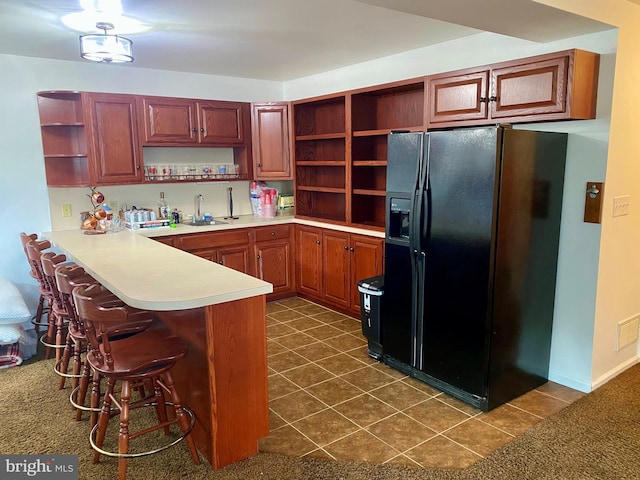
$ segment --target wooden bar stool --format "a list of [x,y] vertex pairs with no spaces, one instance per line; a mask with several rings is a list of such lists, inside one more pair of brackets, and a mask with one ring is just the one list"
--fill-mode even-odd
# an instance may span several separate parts
[[[30,322],[34,324],[36,333],[38,333],[41,326],[48,326],[48,323],[42,321],[42,316],[46,313],[48,313],[48,306],[45,301],[45,296],[40,292],[36,313]],[[29,272],[32,278],[39,282],[37,274],[34,270],[31,260],[27,251],[27,244],[32,240],[37,240],[38,238],[37,234],[27,234],[21,231],[20,235],[22,246],[29,265]]]
[[[93,372],[88,363],[81,361],[81,355],[88,350],[84,323],[78,314],[72,295],[74,288],[100,284],[97,280],[85,272],[81,266],[63,266],[56,269],[56,281],[63,302],[69,314],[69,326],[66,345],[61,362],[61,368],[66,374],[71,355],[73,358],[72,374],[65,375],[72,378],[72,391],[70,395],[70,402],[76,409],[76,420],[81,421],[83,411],[90,412],[90,426],[96,425],[99,411],[100,385],[101,375],[97,372]],[[103,306],[112,307],[125,307],[131,311],[131,321],[124,323],[115,323],[110,325],[110,334],[115,338],[120,338],[136,334],[152,326],[155,320],[150,313],[128,307],[115,295],[101,286],[100,294],[95,296],[95,301]],[[90,406],[86,406],[86,395],[91,384],[91,397]],[[63,376],[60,389],[64,387]]]
[[[132,320],[127,308],[99,306],[98,299],[102,289],[97,285],[74,288],[73,297],[79,316],[84,322],[89,348],[86,359],[93,369],[107,378],[107,390],[104,396],[98,422],[91,430],[90,442],[95,451],[93,463],[98,463],[101,454],[118,458],[118,480],[125,480],[128,459],[157,453],[186,439],[193,461],[197,464],[201,463],[191,433],[195,420],[194,413],[187,407],[182,405],[174,384],[171,372],[172,367],[187,354],[188,347],[180,338],[163,329],[152,328],[130,337],[113,341],[109,333],[109,325]],[[130,453],[130,441],[160,429],[168,434],[169,426],[174,424],[179,426],[181,434],[176,440],[148,451],[137,453]],[[158,423],[133,433],[129,427],[131,410],[149,406],[155,406]],[[112,415],[112,403],[116,408],[120,421],[117,453],[103,450],[109,420]],[[131,402],[131,385],[140,382],[152,383],[154,396]],[[114,386],[116,381],[122,382],[119,395],[115,394]],[[172,406],[172,412],[167,409],[167,405]]]
[[[48,240],[32,240],[26,243],[26,250],[32,269],[34,276],[38,282],[38,287],[40,294],[44,299],[49,308],[46,315],[46,322],[34,323],[36,325],[47,327],[47,332],[40,337],[40,342],[47,346],[45,353],[45,358],[49,358],[51,347],[49,346],[53,340],[55,325],[53,321],[53,317],[52,306],[54,302],[53,294],[44,276],[41,260],[42,254],[52,246]],[[36,322],[39,320],[36,316]]]
[[[69,319],[69,315],[60,295],[55,277],[56,268],[66,265],[76,265],[72,262],[68,262],[65,255],[52,252],[44,252],[41,256],[42,275],[51,294],[52,302],[50,306],[51,312],[49,329],[55,330],[55,340],[52,342],[42,342],[46,347],[55,349],[55,353],[56,362],[54,366],[54,371],[60,375],[59,369],[62,356],[62,351],[65,347],[65,331],[68,327]],[[47,338],[51,338],[50,334]]]

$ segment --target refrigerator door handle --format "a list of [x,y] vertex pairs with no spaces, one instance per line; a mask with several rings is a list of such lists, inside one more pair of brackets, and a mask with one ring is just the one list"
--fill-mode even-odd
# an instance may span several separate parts
[[411,260],[412,290],[412,299],[411,346],[410,364],[415,368],[419,359],[418,351],[419,347],[418,343],[419,339],[418,334],[418,316],[421,310],[418,301],[421,286],[418,280],[419,275],[418,273],[420,237],[420,229],[419,202],[421,202],[422,193],[421,188],[422,183],[423,157],[424,140],[425,134],[420,135],[416,172],[411,197],[411,210],[409,219],[410,225],[409,245]]

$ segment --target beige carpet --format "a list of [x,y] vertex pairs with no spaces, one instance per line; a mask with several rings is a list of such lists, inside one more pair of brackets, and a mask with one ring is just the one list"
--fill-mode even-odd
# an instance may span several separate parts
[[[322,479],[331,480],[344,479],[363,480],[386,479],[409,480],[419,479],[518,480],[586,480],[590,479],[607,480],[640,479],[640,365],[636,365],[603,386],[533,428],[487,458],[464,470],[428,470],[401,466],[335,462],[308,458],[296,458],[270,454],[259,454],[247,460],[214,472],[206,461],[198,467],[192,463],[185,445],[181,444],[154,456],[130,460],[128,480],[144,479],[171,480],[183,478],[224,480],[229,479]],[[53,361],[31,361],[19,367],[0,371],[0,453],[31,454],[79,454],[79,479],[116,479],[116,461],[106,457],[98,466],[92,463],[92,453],[87,440],[88,422],[75,422],[68,401],[69,390],[57,391],[57,376],[52,372]]]

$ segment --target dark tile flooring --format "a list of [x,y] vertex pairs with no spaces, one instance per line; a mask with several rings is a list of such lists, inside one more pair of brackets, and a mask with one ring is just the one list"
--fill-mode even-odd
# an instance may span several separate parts
[[267,319],[270,422],[270,435],[260,440],[260,451],[305,456],[384,463],[390,462],[440,468],[462,468],[474,463],[510,441],[543,419],[568,405],[584,394],[550,382],[504,405],[485,413],[369,358],[359,321],[305,300],[294,298],[267,304]]

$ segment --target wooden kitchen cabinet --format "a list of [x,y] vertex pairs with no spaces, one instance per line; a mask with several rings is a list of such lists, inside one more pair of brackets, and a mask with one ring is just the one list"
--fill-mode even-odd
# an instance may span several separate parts
[[136,183],[142,182],[142,154],[137,135],[137,123],[134,97],[128,95],[80,92],[47,91],[38,93],[38,99],[47,186],[66,187]]
[[96,185],[139,183],[143,182],[142,155],[142,149],[138,141],[135,97],[127,95],[96,93],[89,93],[87,97],[87,101],[91,126],[91,164]]
[[294,227],[290,225],[276,225],[265,227],[253,228],[254,242],[253,247],[255,271],[254,276],[268,282],[273,285],[273,293],[266,296],[269,301],[294,296],[296,292],[294,248],[293,244],[294,236]]
[[144,146],[171,146],[190,145],[227,146],[231,147],[245,144],[245,116],[248,116],[248,104],[236,102],[143,96],[138,101],[142,126],[140,134]]
[[321,297],[322,291],[322,229],[310,226],[296,225],[296,273],[297,291],[303,294],[307,294],[317,298]]
[[298,268],[298,292],[318,302],[355,316],[359,315],[359,294],[356,281],[382,274],[383,266],[384,239],[316,227],[297,225],[297,242],[296,261]]
[[350,283],[349,266],[350,262],[349,245],[349,234],[342,232],[330,230],[323,230],[322,235],[322,291],[323,299],[331,303],[346,308],[350,308]]
[[384,239],[352,234],[351,233],[349,250],[351,255],[350,262],[350,279],[349,283],[351,287],[351,307],[354,311],[359,313],[360,305],[360,295],[356,285],[358,281],[383,274],[384,256]]
[[305,101],[293,102],[294,156],[296,185],[295,194],[296,216],[342,223],[347,222],[347,190],[346,177],[347,173],[346,124],[346,95],[334,95]]
[[428,76],[428,128],[490,124],[495,122],[514,123],[560,120],[591,119],[595,118],[596,95],[599,64],[599,54],[574,49],[565,51],[496,64]]
[[221,232],[208,232],[180,235],[174,241],[175,247],[242,272],[247,274],[251,274],[250,244],[249,229],[238,229],[234,230]]
[[273,102],[271,103],[255,103],[251,105],[252,110],[251,115],[254,176],[255,180],[292,180],[291,162],[289,144],[289,104],[285,102]]

